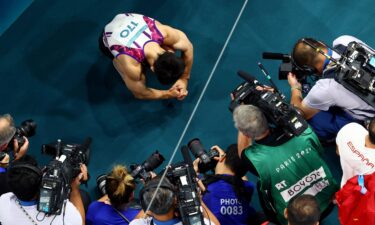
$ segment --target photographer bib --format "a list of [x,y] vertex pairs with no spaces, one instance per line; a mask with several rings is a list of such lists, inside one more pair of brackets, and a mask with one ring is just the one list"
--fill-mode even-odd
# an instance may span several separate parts
[[337,190],[337,185],[329,169],[318,153],[322,148],[316,136],[309,127],[304,133],[299,136],[293,138],[281,145],[277,146],[266,146],[255,143],[245,150],[245,155],[254,165],[259,175],[262,195],[266,198],[266,193],[269,192],[273,200],[273,206],[276,211],[278,220],[284,224],[287,224],[283,212],[291,198],[304,194],[309,194],[315,196],[318,200],[321,211],[325,210],[331,202],[332,197]]

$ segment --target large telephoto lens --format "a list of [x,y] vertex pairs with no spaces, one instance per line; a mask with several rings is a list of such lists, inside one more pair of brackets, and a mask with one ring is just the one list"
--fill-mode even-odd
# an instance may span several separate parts
[[35,135],[36,131],[37,125],[35,121],[31,119],[23,121],[19,127],[17,127],[17,132],[22,136],[31,137]]
[[190,140],[188,144],[188,146],[190,150],[196,159],[197,158],[199,157],[204,164],[208,163],[211,161],[209,157],[200,140],[201,139],[195,138],[191,140]]
[[155,169],[162,164],[165,159],[158,151],[155,151],[144,163],[143,161],[143,165],[144,169],[148,172],[151,171]]

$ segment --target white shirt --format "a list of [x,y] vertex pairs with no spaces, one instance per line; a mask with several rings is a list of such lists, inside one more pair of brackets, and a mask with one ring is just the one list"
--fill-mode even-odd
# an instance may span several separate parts
[[350,123],[343,127],[338,133],[336,138],[336,142],[340,156],[340,161],[343,172],[343,176],[341,182],[341,187],[351,178],[357,175],[361,175],[370,174],[375,172],[375,149],[365,147],[365,138],[368,132],[364,127],[359,124],[355,123]]
[[[57,225],[82,225],[82,218],[78,210],[70,201],[67,201],[64,218],[63,216],[63,212],[59,215],[54,215],[48,216],[41,212],[37,211],[37,205],[25,206],[21,206],[31,217],[37,224],[44,225],[50,225],[48,224]],[[28,217],[25,212],[21,209],[20,205],[16,202],[17,198],[13,193],[9,192],[0,196],[0,221],[2,225],[30,225],[35,224]]]
[[[309,107],[314,109],[318,109],[322,111],[328,111],[329,107],[335,106],[339,107],[356,119],[363,120],[367,118],[371,118],[375,116],[375,109],[359,97],[331,78],[332,79],[322,79],[318,80],[307,95],[303,100],[303,103]],[[333,41],[333,47],[338,45],[342,45],[346,46],[353,41],[364,44],[363,42],[356,38],[348,35],[344,35],[339,37]],[[341,57],[335,52],[333,52],[332,58],[337,59]],[[369,47],[366,47],[370,50],[373,50]]]

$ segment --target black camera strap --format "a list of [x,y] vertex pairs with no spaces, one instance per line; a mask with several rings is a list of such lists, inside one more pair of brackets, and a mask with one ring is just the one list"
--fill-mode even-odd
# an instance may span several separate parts
[[204,184],[206,186],[219,180],[223,180],[228,183],[232,185],[236,185],[235,184],[233,177],[234,176],[229,176],[218,174],[214,174],[216,175],[205,175],[202,181]]
[[117,212],[119,216],[123,218],[121,219],[123,219],[128,223],[130,223],[130,220],[125,217],[126,216],[122,214],[124,213],[122,213],[114,207],[112,207],[116,212],[116,214]]
[[38,223],[34,221],[34,220],[29,214],[22,206],[18,199],[15,200],[17,204],[19,207],[27,217],[30,221],[31,222],[33,223],[31,224],[38,225]]

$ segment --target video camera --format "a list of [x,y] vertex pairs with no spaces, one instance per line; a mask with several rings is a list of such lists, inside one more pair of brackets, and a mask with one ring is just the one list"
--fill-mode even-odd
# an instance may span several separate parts
[[264,86],[258,82],[254,77],[247,73],[243,71],[237,71],[238,75],[247,81],[239,85],[232,93],[234,98],[231,103],[229,108],[232,113],[236,107],[241,104],[251,104],[256,106],[260,108],[266,117],[269,124],[274,127],[278,127],[282,129],[287,136],[297,136],[304,132],[308,125],[307,123],[300,114],[294,107],[290,105],[285,102],[285,97],[279,92],[274,84],[274,92],[257,90],[257,86]]
[[87,137],[83,144],[66,144],[61,142],[61,140],[50,144],[44,144],[42,147],[42,153],[55,156],[55,158],[50,161],[43,171],[43,175],[41,183],[39,200],[38,206],[38,210],[47,214],[61,214],[64,202],[69,196],[71,189],[70,185],[74,178],[76,178],[81,172],[81,164],[88,164],[90,151],[89,149],[92,139]]
[[19,149],[25,142],[23,136],[27,137],[31,137],[35,135],[37,126],[36,122],[31,119],[29,119],[22,122],[21,125],[16,127],[16,131],[14,135],[8,144],[9,147],[13,146],[13,142],[15,139],[18,143]]
[[199,172],[204,173],[215,168],[217,161],[213,159],[215,158],[213,157],[219,157],[219,153],[215,150],[211,150],[207,152],[204,148],[199,138],[194,138],[188,142],[188,146],[191,152],[194,156],[196,158],[200,158],[200,163],[198,164]]
[[314,75],[314,71],[308,68],[302,68],[298,66],[294,63],[292,58],[291,55],[280,53],[263,52],[262,56],[264,60],[265,59],[278,60],[282,60],[282,62],[279,67],[279,72],[278,76],[279,80],[287,80],[288,73],[291,72],[296,75],[297,80],[304,85],[307,81],[306,80],[308,76]]
[[[201,209],[201,204],[198,192],[199,190],[196,178],[196,174],[193,167],[192,160],[189,154],[189,150],[187,146],[182,146],[181,150],[184,160],[185,161],[170,165],[166,170],[166,176],[176,188],[177,192],[177,200],[178,210],[182,220],[182,225],[204,225],[203,215]],[[193,145],[196,145],[196,139],[193,139],[194,143]]]

